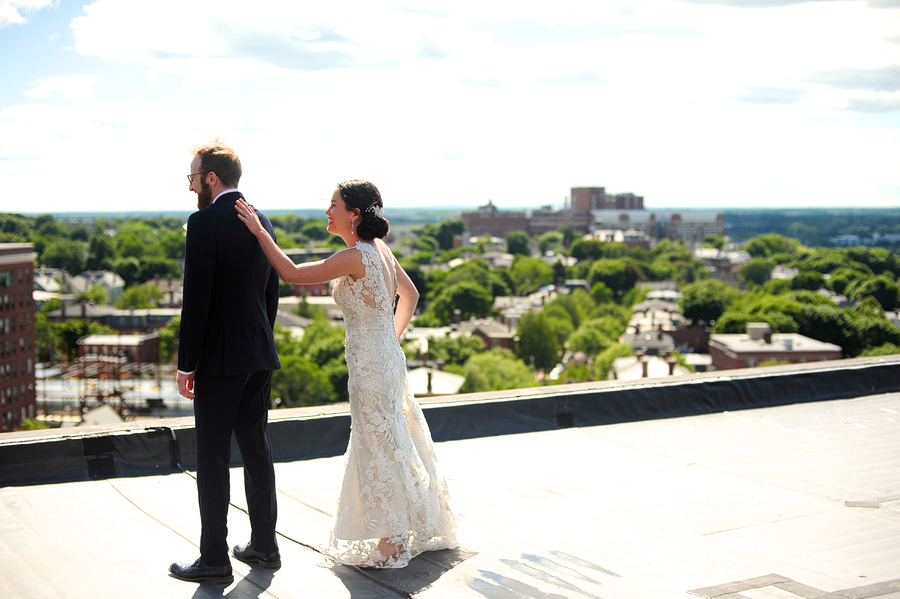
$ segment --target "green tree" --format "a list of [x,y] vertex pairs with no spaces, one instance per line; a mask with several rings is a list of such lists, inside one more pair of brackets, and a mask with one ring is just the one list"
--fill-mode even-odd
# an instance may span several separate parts
[[[303,338],[294,346],[296,350],[284,352],[288,355],[298,355],[306,358],[312,363],[317,365],[328,378],[334,388],[335,396],[334,401],[348,401],[348,371],[344,354],[345,328],[331,323],[326,314],[322,312],[314,315],[312,323],[304,329]],[[283,352],[279,350],[279,357]]]
[[857,317],[864,316],[879,319],[885,319],[885,311],[879,302],[873,297],[870,296],[865,298],[857,304],[853,310]]
[[597,355],[616,343],[615,340],[610,338],[607,334],[604,319],[592,319],[582,323],[580,327],[571,334],[568,339],[567,344],[569,350],[575,352],[581,352],[592,357]]
[[844,267],[840,267],[833,270],[830,277],[827,281],[827,287],[839,295],[844,295],[849,287],[866,278],[870,275],[854,269]]
[[597,260],[603,256],[603,250],[604,242],[596,239],[581,238],[572,242],[570,248],[570,255],[579,261],[588,260]]
[[185,253],[185,232],[180,226],[176,229],[171,229],[166,231],[161,234],[158,242],[162,253],[161,257],[174,261],[183,260]]
[[43,253],[41,258],[43,265],[53,268],[57,268],[64,269],[71,274],[78,274],[84,271],[84,258],[85,252],[84,245],[80,242],[67,239],[58,239],[48,243]]
[[812,290],[814,291],[823,288],[825,285],[825,279],[823,275],[816,271],[804,270],[799,272],[791,281],[791,288],[798,290]]
[[520,319],[517,329],[518,340],[516,344],[516,355],[524,362],[535,368],[543,370],[550,370],[558,363],[562,346],[553,327],[553,322],[542,312],[529,311]]
[[614,301],[614,294],[604,282],[596,282],[591,288],[590,294],[597,304],[602,304]]
[[799,242],[795,239],[788,238],[779,234],[764,234],[751,239],[741,248],[755,258],[772,256],[773,254],[782,252],[791,254],[795,254],[800,248]]
[[546,305],[550,306],[559,305],[567,312],[574,327],[579,327],[583,320],[590,318],[595,310],[596,304],[591,295],[582,289],[577,289],[571,293],[558,295]]
[[51,428],[48,424],[40,420],[34,419],[24,419],[15,430],[20,431],[45,430]]
[[563,235],[557,231],[551,231],[541,235],[538,239],[538,245],[542,256],[548,251],[559,247],[563,242]]
[[739,268],[739,274],[743,280],[748,283],[760,286],[765,284],[771,277],[772,272],[774,268],[774,264],[769,260],[765,258],[756,258]]
[[723,237],[716,235],[709,234],[704,236],[704,247],[714,248],[722,250],[725,244],[725,240]]
[[321,405],[333,402],[337,397],[334,386],[327,373],[314,362],[301,355],[288,355],[280,357],[281,369],[273,371],[272,384],[272,396],[280,400],[278,408],[288,408]]
[[52,326],[49,322],[45,312],[35,312],[34,322],[35,334],[35,346],[36,360],[41,363],[49,363],[59,361],[61,353],[57,340],[54,335]]
[[476,282],[489,292],[492,298],[499,295],[506,295],[510,294],[510,288],[501,276],[507,271],[495,271],[488,262],[482,259],[472,259],[447,271],[440,269],[432,269],[429,273],[431,277],[431,288],[428,292],[435,297],[445,287],[464,281],[472,281]]
[[329,235],[327,231],[327,221],[320,219],[308,219],[306,223],[301,227],[300,232],[308,238],[314,240],[320,241],[326,239]]
[[0,214],[0,241],[5,242],[17,242],[26,241],[30,228],[28,221],[23,215],[15,214]]
[[795,333],[799,331],[799,320],[804,306],[790,295],[772,296],[759,292],[754,293],[737,298],[717,321],[714,329],[714,333],[729,333],[734,334],[745,333],[747,322],[767,322],[774,333]]
[[38,236],[48,238],[70,239],[70,232],[63,224],[58,222],[52,217],[48,220],[41,221],[42,216],[35,220],[34,233]]
[[866,265],[874,274],[881,274],[889,272],[896,276],[900,274],[900,256],[884,248],[870,247],[852,247],[844,250],[845,255],[852,261]]
[[493,391],[531,387],[538,385],[527,366],[508,350],[497,348],[490,351],[472,356],[465,364],[463,374],[466,378],[459,392],[465,393]]
[[875,298],[886,311],[892,311],[898,308],[898,298],[900,298],[900,286],[886,275],[878,275],[860,280],[846,289],[847,295],[852,299],[871,297]]
[[50,326],[51,333],[58,348],[61,356],[65,357],[68,361],[74,360],[78,353],[78,340],[88,335],[99,334],[109,334],[115,332],[110,327],[96,323],[89,323],[80,319],[70,319],[60,323],[55,323]]
[[900,354],[900,346],[891,343],[887,343],[882,345],[868,349],[862,352],[859,357],[872,357],[892,355]]
[[130,257],[116,259],[113,263],[113,271],[122,278],[126,286],[129,287],[140,282],[141,262],[136,258]]
[[614,293],[615,297],[620,298],[629,290],[633,288],[639,278],[639,273],[630,262],[620,259],[599,259],[592,263],[589,274],[589,284],[603,283]]
[[605,349],[605,350],[595,357],[593,364],[593,369],[598,380],[607,380],[614,360],[620,357],[625,357],[633,355],[633,353],[630,345],[626,343],[617,343]]
[[86,265],[86,270],[107,270],[111,269],[115,256],[115,243],[113,238],[104,232],[98,231],[90,238],[88,248],[88,255]]
[[827,275],[840,269],[845,269],[868,275],[874,274],[871,268],[862,263],[850,260],[846,254],[840,250],[830,249],[817,249],[812,254],[797,262],[797,268],[804,270],[814,270]]
[[77,302],[87,301],[99,305],[103,305],[107,303],[107,292],[105,288],[99,285],[92,285],[88,291],[80,293],[77,298]]
[[805,304],[802,309],[799,319],[799,333],[806,336],[823,342],[830,343],[840,346],[844,355],[850,357],[858,355],[863,348],[863,343],[857,323],[844,311],[834,305],[820,305]]
[[568,277],[568,271],[566,267],[562,261],[558,260],[552,264],[553,276],[553,280],[554,284],[560,286],[564,285]]
[[70,239],[86,243],[90,236],[90,234],[86,227],[81,224],[70,231],[69,235]]
[[553,268],[542,259],[523,255],[518,255],[509,269],[509,276],[514,282],[516,293],[523,296],[533,293],[542,287],[553,283],[554,275]]
[[180,326],[180,316],[176,316],[160,329],[160,364],[170,364],[177,356],[178,338]]
[[463,365],[473,356],[484,352],[486,348],[484,343],[480,337],[468,335],[460,335],[455,337],[446,336],[442,337],[428,337],[428,356],[433,360],[437,360],[449,364]]
[[792,280],[786,279],[770,279],[763,287],[764,292],[771,295],[779,295],[793,291]]
[[150,248],[155,246],[154,232],[150,226],[145,223],[134,221],[120,228],[115,237],[116,241],[116,254],[120,257],[128,257],[135,258],[139,260],[149,253]]
[[579,236],[570,225],[564,225],[556,230],[562,235],[562,239],[564,247],[568,249],[576,238]]
[[493,297],[483,286],[473,281],[463,281],[444,287],[431,303],[427,311],[443,326],[453,323],[455,318],[454,311],[459,310],[461,320],[486,317],[493,313]]
[[575,330],[574,320],[570,312],[560,302],[549,302],[540,313],[544,318],[545,326],[556,336],[560,348],[564,347],[565,341]]
[[[860,316],[855,319],[855,325],[859,335],[860,342],[859,347],[859,351],[865,351],[870,349],[886,345],[900,345],[900,329],[890,321],[882,317]],[[851,357],[857,355],[852,353]]]
[[514,255],[529,256],[531,255],[530,246],[530,239],[528,235],[522,231],[511,231],[506,235],[507,248],[507,252]]
[[678,274],[678,269],[675,263],[665,257],[658,257],[651,262],[647,268],[648,274],[651,280],[660,281],[675,279]]
[[145,282],[160,277],[164,278],[171,277],[178,277],[181,273],[181,269],[175,261],[167,258],[157,257],[147,257],[142,260],[138,276],[139,282]]
[[158,307],[159,302],[164,296],[162,290],[155,284],[151,282],[138,286],[126,288],[115,304],[116,307],[122,309],[145,309]]
[[453,248],[455,236],[460,236],[465,232],[466,228],[465,220],[446,220],[437,225],[433,224],[428,224],[418,229],[415,229],[411,232],[419,236],[419,240],[423,241],[430,238],[434,241],[434,245],[431,249],[435,250],[439,248],[443,250],[448,250]]
[[727,309],[731,303],[738,296],[738,291],[724,282],[712,279],[708,279],[686,285],[682,289],[682,296],[679,302],[684,317],[697,322],[712,323],[718,319]]
[[282,213],[284,214],[273,215],[270,217],[270,221],[274,227],[282,230],[286,233],[293,233],[299,231],[305,221],[301,220],[295,213]]

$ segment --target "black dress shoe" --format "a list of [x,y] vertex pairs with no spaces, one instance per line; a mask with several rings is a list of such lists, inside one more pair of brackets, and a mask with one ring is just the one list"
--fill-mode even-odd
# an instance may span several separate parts
[[234,579],[231,565],[216,567],[208,566],[202,563],[201,558],[199,558],[192,564],[176,563],[170,564],[169,571],[172,576],[181,580],[192,582],[232,583]]
[[235,545],[232,551],[232,555],[237,559],[248,564],[253,563],[257,563],[261,566],[267,568],[281,568],[281,559],[279,551],[268,553],[259,552],[252,548],[251,543],[244,545]]

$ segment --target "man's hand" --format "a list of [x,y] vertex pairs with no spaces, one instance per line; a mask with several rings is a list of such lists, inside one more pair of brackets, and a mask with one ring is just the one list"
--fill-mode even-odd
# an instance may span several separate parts
[[194,373],[188,374],[183,374],[179,372],[177,378],[178,392],[184,397],[190,399],[194,399]]

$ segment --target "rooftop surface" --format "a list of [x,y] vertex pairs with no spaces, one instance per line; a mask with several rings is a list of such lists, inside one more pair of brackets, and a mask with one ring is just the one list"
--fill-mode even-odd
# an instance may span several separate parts
[[795,333],[785,333],[783,334],[772,334],[770,343],[760,339],[753,339],[747,334],[714,334],[710,336],[710,341],[719,343],[730,350],[744,353],[748,352],[781,353],[789,354],[807,352],[842,352],[841,347],[835,344],[820,341]]
[[[717,597],[723,599],[900,598],[900,392],[877,392],[836,399],[713,413],[440,441],[436,449],[453,495],[453,507],[461,516],[459,550],[424,554],[399,571],[364,571],[328,564],[315,548],[326,541],[343,470],[341,456],[276,462],[282,568],[274,572],[234,562],[235,582],[230,585],[184,583],[166,575],[171,561],[191,562],[198,556],[199,522],[195,481],[191,472],[0,487],[0,598],[111,597],[347,598],[358,599],[403,597],[516,599]],[[239,467],[233,470],[229,543],[250,539]],[[499,418],[511,418],[498,400],[485,403]],[[644,386],[675,398],[674,388],[644,381]],[[701,387],[708,377],[684,377],[679,386]],[[30,443],[39,437],[31,433],[19,438]],[[426,408],[426,418],[439,413]]]

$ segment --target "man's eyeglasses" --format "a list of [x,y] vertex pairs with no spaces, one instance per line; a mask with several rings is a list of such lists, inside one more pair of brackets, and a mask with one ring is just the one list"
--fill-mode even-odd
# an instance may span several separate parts
[[187,176],[188,179],[190,184],[193,184],[193,178],[198,175],[205,174],[206,174],[213,171],[200,171],[202,172],[192,173],[188,175]]

